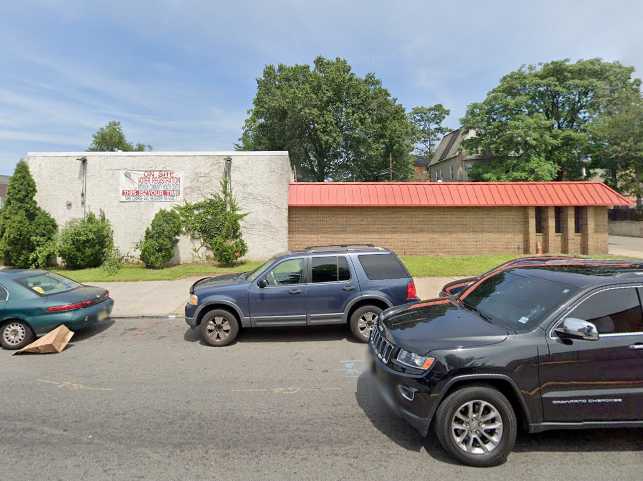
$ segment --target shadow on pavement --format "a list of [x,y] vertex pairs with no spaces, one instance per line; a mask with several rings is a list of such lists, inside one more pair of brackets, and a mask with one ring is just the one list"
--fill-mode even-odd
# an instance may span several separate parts
[[[569,430],[550,431],[534,434],[519,432],[513,453],[537,452],[567,452],[574,453],[643,451],[643,429],[605,429]],[[366,370],[358,378],[356,397],[357,402],[373,425],[395,443],[408,450],[419,451],[424,448],[431,457],[438,461],[458,465],[460,464],[446,453],[430,430],[428,436],[424,438],[402,419],[390,410],[378,392],[374,376]]]
[[74,335],[71,341],[72,343],[77,342],[82,342],[95,336],[107,330],[112,327],[116,322],[112,319],[107,319],[107,320],[99,322],[83,329],[74,332]]
[[[354,343],[360,343],[354,339],[347,325],[336,325],[334,326],[286,327],[246,328],[242,329],[236,342],[240,343],[253,342],[294,342],[317,341],[335,341],[342,340]],[[184,335],[184,340],[190,342],[199,342],[204,345],[200,337],[200,333],[198,328],[194,329],[188,328]]]

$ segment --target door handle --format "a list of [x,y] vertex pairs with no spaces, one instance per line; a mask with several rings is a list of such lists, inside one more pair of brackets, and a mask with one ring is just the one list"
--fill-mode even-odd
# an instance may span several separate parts
[[348,286],[344,286],[343,289],[345,291],[350,291],[354,290],[354,287],[351,285],[346,285]]
[[643,343],[638,343],[634,344],[629,346],[630,349],[643,350]]
[[294,294],[292,295],[300,294],[302,292],[301,289],[291,289],[287,292],[289,292],[289,294]]

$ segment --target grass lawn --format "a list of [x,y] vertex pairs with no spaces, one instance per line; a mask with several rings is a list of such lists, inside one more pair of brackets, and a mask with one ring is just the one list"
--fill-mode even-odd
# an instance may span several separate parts
[[[119,281],[173,280],[182,278],[223,274],[228,273],[249,271],[258,266],[262,262],[252,261],[232,267],[222,267],[206,264],[185,264],[156,270],[146,269],[141,265],[131,265],[123,267],[118,273],[111,275],[99,268],[75,270],[57,270],[55,271],[81,283]],[[504,262],[521,256],[506,254],[495,254],[493,255],[463,256],[403,256],[402,259],[410,272],[415,277],[450,277],[478,275]],[[604,259],[615,258],[615,256],[604,255],[592,257]]]

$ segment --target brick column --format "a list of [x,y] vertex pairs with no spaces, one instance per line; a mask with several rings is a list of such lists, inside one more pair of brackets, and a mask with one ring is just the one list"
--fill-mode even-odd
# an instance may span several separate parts
[[553,239],[555,235],[555,207],[546,207],[542,210],[544,211],[543,228],[543,253],[553,253],[554,249]]
[[525,254],[534,254],[536,251],[536,237],[535,214],[535,207],[525,207],[525,218],[526,216],[525,225],[525,247],[524,245]]
[[561,249],[563,253],[570,254],[575,254],[575,250],[573,246],[573,237],[575,232],[574,215],[574,207],[566,207],[562,209],[561,227],[562,229],[562,244]]
[[588,255],[592,253],[592,237],[594,233],[595,229],[595,215],[592,207],[586,207],[584,210],[583,226],[581,234],[581,253],[584,255]]

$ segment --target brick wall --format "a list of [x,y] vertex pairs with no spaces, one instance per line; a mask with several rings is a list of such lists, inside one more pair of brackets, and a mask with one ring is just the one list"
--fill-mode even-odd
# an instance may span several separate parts
[[587,208],[587,232],[578,235],[573,232],[573,208],[564,209],[566,216],[563,220],[563,228],[572,230],[567,234],[555,234],[552,219],[547,231],[551,233],[551,239],[535,232],[534,207],[462,208],[330,208],[290,207],[289,212],[289,249],[300,249],[306,246],[357,243],[371,243],[390,248],[402,255],[470,255],[490,253],[507,253],[511,254],[536,253],[537,244],[546,249],[543,253],[558,253],[562,252],[599,254],[607,252],[607,208]]
[[289,248],[294,249],[315,245],[354,243],[372,243],[390,248],[402,255],[503,253],[521,254],[524,250],[524,235],[526,220],[525,208],[314,208],[290,208],[289,210]]

